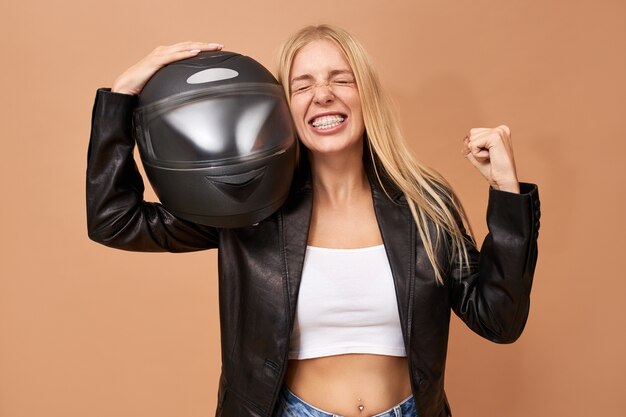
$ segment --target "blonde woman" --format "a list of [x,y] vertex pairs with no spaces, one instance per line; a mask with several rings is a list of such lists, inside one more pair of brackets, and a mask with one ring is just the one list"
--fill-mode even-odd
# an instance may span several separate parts
[[142,181],[134,168],[130,122],[136,95],[159,67],[205,50],[221,49],[221,45],[190,42],[159,48],[117,78],[111,91],[99,90],[94,107],[87,179],[89,237],[101,243],[122,249],[184,251],[219,247],[220,307],[222,359],[217,415],[226,417],[341,416],[405,416],[438,417],[451,415],[443,386],[450,314],[453,310],[473,331],[497,343],[513,343],[522,332],[529,311],[529,297],[537,254],[536,242],[539,224],[539,201],[536,185],[518,183],[508,127],[470,129],[462,144],[466,157],[489,182],[488,234],[479,254],[471,237],[463,209],[447,183],[433,171],[418,163],[406,148],[391,108],[362,46],[343,29],[324,25],[301,29],[283,45],[278,72],[302,147],[299,166],[289,198],[280,210],[253,228],[223,229],[200,226],[177,219],[158,204],[142,202]]

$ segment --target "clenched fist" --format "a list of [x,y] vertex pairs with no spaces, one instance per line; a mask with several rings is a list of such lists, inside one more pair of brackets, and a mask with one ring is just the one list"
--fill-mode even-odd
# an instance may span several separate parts
[[513,153],[510,129],[505,125],[501,125],[495,128],[475,128],[471,129],[469,134],[464,138],[463,153],[468,160],[474,165],[487,180],[493,188],[504,191],[519,193],[519,183],[517,177],[515,163]]

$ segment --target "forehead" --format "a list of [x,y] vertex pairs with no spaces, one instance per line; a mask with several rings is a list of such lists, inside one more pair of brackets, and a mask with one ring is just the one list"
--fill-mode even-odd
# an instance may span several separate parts
[[334,71],[341,70],[346,70],[351,71],[350,65],[339,47],[330,41],[326,40],[314,40],[303,47],[295,54],[292,64],[290,74],[290,79],[305,75],[309,75],[316,78],[321,78]]

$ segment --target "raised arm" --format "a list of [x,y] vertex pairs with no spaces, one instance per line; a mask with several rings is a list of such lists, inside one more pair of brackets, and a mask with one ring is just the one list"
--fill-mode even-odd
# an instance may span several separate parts
[[512,343],[522,334],[529,312],[530,294],[537,257],[537,242],[540,213],[540,204],[537,186],[533,184],[519,183],[517,179],[509,129],[505,125],[494,129],[484,128],[472,129],[464,141],[464,155],[477,168],[490,184],[487,218],[488,233],[479,252],[475,247],[471,248],[469,270],[454,262],[447,280],[452,308],[459,317],[474,331],[490,340],[500,343]]
[[158,203],[143,202],[144,185],[133,158],[134,140],[132,133],[132,114],[137,102],[136,94],[140,92],[147,81],[160,67],[176,60],[193,56],[202,50],[220,49],[222,45],[187,42],[167,47],[160,47],[122,74],[114,83],[114,92],[103,89],[98,90],[93,108],[86,181],[88,235],[92,240],[119,249],[139,251],[165,251],[176,252],[191,251],[218,247],[218,231],[214,228],[199,225],[176,218]]

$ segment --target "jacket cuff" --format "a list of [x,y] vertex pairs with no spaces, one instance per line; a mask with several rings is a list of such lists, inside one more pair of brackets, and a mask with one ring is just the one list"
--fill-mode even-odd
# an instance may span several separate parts
[[134,141],[132,133],[132,125],[133,113],[138,104],[138,96],[111,92],[109,88],[101,88],[97,90],[92,115],[92,123],[98,121],[97,125],[101,128],[103,128],[109,132],[116,131],[125,132],[122,136],[128,138],[134,145]]
[[120,93],[111,92],[109,88],[98,88],[94,105],[94,116],[95,114],[107,117],[119,117],[120,115],[132,118],[132,114],[138,104],[138,96]]
[[520,236],[532,239],[537,239],[540,226],[540,202],[537,185],[532,183],[520,183],[520,194],[514,193],[489,188],[489,202],[487,210],[487,222],[490,229],[501,230],[518,231]]
[[134,108],[138,103],[138,97],[139,96],[135,95],[113,92],[112,93],[111,88],[98,88],[97,91],[96,100],[116,100],[115,103],[123,106],[126,102]]

